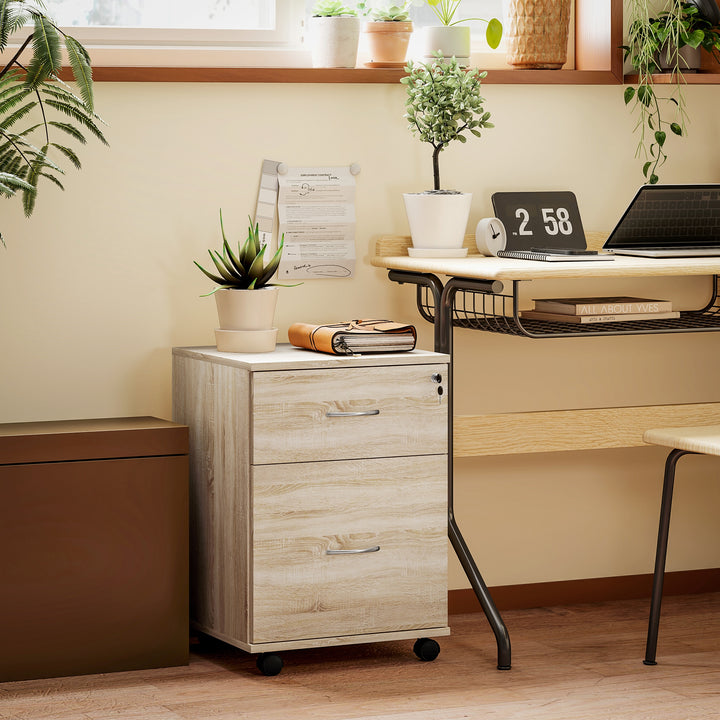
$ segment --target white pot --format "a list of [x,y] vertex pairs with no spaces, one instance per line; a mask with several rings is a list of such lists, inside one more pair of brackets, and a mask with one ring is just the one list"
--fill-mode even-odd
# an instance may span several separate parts
[[433,53],[440,51],[445,58],[455,57],[460,65],[469,65],[471,49],[471,38],[470,27],[466,25],[456,25],[454,26],[432,26],[424,28],[421,47],[423,56],[427,60],[434,60]]
[[336,16],[332,17],[310,17],[310,24],[313,68],[354,68],[357,63],[358,46],[361,21],[359,17],[343,16]]
[[444,249],[457,250],[463,247],[473,193],[456,193],[452,194],[432,193],[407,193],[403,195],[412,238],[413,247],[421,249]]
[[222,352],[247,353],[258,353],[271,352],[275,350],[278,331],[278,327],[267,330],[229,330],[215,329],[216,345],[218,350]]
[[274,286],[267,286],[256,290],[224,289],[217,290],[214,294],[217,308],[219,322],[221,330],[270,330],[273,326],[279,288]]

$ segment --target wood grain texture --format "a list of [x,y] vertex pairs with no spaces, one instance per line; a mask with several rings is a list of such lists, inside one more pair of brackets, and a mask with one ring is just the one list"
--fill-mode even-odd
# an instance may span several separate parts
[[284,653],[285,668],[277,678],[261,677],[253,657],[227,645],[209,642],[193,646],[189,667],[173,668],[0,685],[0,715],[17,720],[105,720],[109,718],[157,720],[433,720],[716,720],[720,682],[720,594],[665,598],[656,668],[642,665],[649,603],[648,599],[510,611],[504,616],[513,637],[513,669],[507,672],[495,671],[496,650],[481,613],[452,616],[452,635],[440,640],[441,652],[436,661],[424,664],[412,655],[412,640],[345,647],[310,649]]
[[[253,642],[383,632],[447,625],[447,539],[446,455],[264,466],[253,468]],[[377,547],[381,550],[364,554],[328,555],[327,550],[357,550]]]
[[[720,257],[700,258],[647,258],[615,256],[612,261],[602,262],[595,261],[579,262],[545,262],[472,255],[459,259],[435,258],[412,258],[406,255],[384,255],[386,249],[392,250],[394,246],[389,244],[387,239],[378,242],[375,256],[370,256],[371,264],[377,267],[468,278],[508,281],[519,280],[577,278],[658,277],[720,274]],[[588,246],[594,245],[598,240],[592,235]]]
[[246,402],[249,395],[249,374],[242,369],[195,360],[175,355],[173,361],[173,417],[180,418],[190,427],[191,547],[191,618],[200,624],[241,640],[248,640],[248,563],[250,486],[249,477],[249,421]]
[[[644,442],[688,451],[712,455],[720,455],[720,424],[689,427],[675,427],[653,428],[644,433]],[[720,418],[720,412],[715,413],[715,419]]]
[[[447,366],[443,364],[416,366],[400,366],[257,373],[253,377],[253,463],[256,464],[445,453],[447,438]],[[327,412],[373,412],[377,410],[377,415],[328,417]],[[431,379],[437,373],[444,378],[440,384]]]
[[720,403],[701,403],[697,404],[645,406],[618,408],[587,409],[465,416],[455,416],[453,452],[455,457],[467,457],[510,454],[644,446],[643,433],[648,429],[670,425],[689,426],[708,424],[720,419]]

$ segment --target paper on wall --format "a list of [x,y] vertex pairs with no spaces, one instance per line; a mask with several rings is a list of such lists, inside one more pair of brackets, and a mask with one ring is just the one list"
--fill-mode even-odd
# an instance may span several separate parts
[[338,278],[352,277],[355,267],[355,178],[348,167],[304,167],[288,168],[286,173],[278,176],[279,184],[278,203],[279,233],[284,236],[284,250],[277,276],[278,280],[289,279]]

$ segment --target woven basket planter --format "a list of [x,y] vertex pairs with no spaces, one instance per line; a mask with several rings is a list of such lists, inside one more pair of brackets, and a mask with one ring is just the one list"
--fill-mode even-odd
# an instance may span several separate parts
[[510,0],[508,13],[507,54],[507,63],[514,67],[536,69],[560,69],[567,59],[567,51],[571,0]]

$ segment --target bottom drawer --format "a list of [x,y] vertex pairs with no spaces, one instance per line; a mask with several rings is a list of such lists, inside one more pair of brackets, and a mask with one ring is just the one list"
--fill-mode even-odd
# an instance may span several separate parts
[[416,457],[257,466],[253,467],[252,598],[249,621],[251,642],[267,642],[447,626],[447,456],[441,455]]

